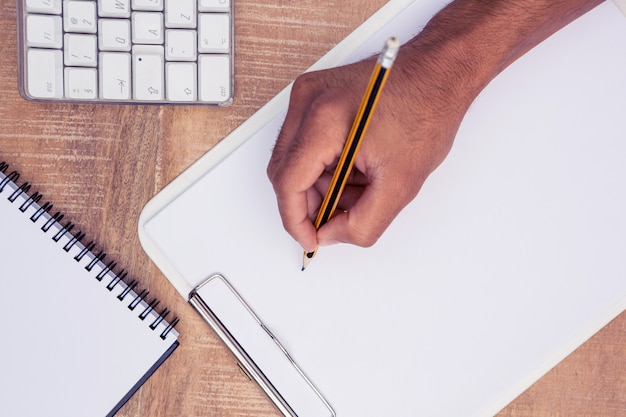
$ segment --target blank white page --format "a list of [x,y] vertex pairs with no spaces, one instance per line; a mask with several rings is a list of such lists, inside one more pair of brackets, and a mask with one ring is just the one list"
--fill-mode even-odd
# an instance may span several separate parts
[[[462,124],[451,154],[428,180],[418,197],[405,209],[374,247],[366,249],[345,245],[321,248],[306,272],[300,272],[302,249],[283,231],[272,189],[264,172],[287,105],[285,94],[271,104],[273,110],[262,110],[160,194],[145,209],[139,230],[145,249],[183,295],[215,272],[223,274],[304,370],[341,417],[366,416],[492,416],[626,307],[626,163],[626,126],[622,119],[626,105],[626,20],[612,3],[608,1],[548,39],[497,77],[474,102]],[[423,2],[414,2],[408,9],[345,60],[379,48],[385,37],[425,21]],[[218,164],[224,148],[244,141],[256,125],[250,139]],[[277,108],[283,112],[272,119],[265,117]]]
[[[168,329],[169,324],[143,302],[139,302],[133,311],[128,308],[138,295],[131,291],[122,301],[117,298],[127,286],[120,281],[110,290],[106,289],[116,277],[102,262],[95,262],[90,272],[85,269],[95,258],[94,253],[86,253],[78,262],[75,258],[85,249],[81,243],[69,244],[74,240],[69,232],[56,241],[52,238],[62,229],[58,223],[49,225],[50,216],[46,214],[36,217],[36,223],[30,219],[38,212],[39,205],[31,201],[25,193],[13,194],[17,188],[13,182],[5,182],[6,176],[0,172],[0,314],[2,318],[0,360],[0,414],[8,416],[32,417],[51,416],[76,417],[107,417],[126,401],[130,393],[141,384],[176,347],[178,332]],[[48,231],[41,231],[48,225]]]

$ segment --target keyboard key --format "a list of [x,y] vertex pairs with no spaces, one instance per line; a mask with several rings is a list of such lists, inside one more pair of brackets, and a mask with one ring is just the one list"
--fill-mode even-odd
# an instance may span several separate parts
[[166,96],[168,100],[174,101],[189,102],[197,100],[197,66],[195,62],[168,62],[166,65]]
[[104,99],[121,100],[127,100],[131,98],[131,56],[129,53],[117,52],[100,52],[99,57],[99,66],[100,70],[99,87],[100,97]]
[[198,7],[199,11],[204,12],[229,12],[230,6],[230,0],[199,0]]
[[198,49],[200,53],[228,53],[230,46],[230,20],[228,14],[216,13],[210,14],[200,14],[198,34],[199,34]]
[[155,45],[135,45],[132,50],[133,62],[132,68],[133,74],[133,97],[137,100],[146,100],[150,101],[163,100],[165,96],[164,89],[164,47]]
[[126,18],[130,17],[131,12],[130,3],[131,0],[98,0],[98,13],[100,17],[105,17]]
[[132,10],[153,11],[163,11],[163,0],[132,0]]
[[66,33],[64,37],[65,46],[64,49],[64,62],[66,66],[78,66],[95,67],[97,64],[97,41],[95,35],[73,34]]
[[97,28],[96,11],[96,3],[92,1],[64,0],[63,7],[64,31],[69,32],[96,33]]
[[26,0],[26,11],[30,13],[57,14],[55,15],[61,14],[62,10],[62,0]]
[[168,29],[166,31],[165,44],[165,49],[166,59],[169,61],[195,61],[197,58],[197,32],[194,30],[188,30]]
[[98,35],[99,49],[103,51],[125,51],[127,52],[131,50],[131,32],[130,21],[126,19],[100,19],[99,24],[99,31]]
[[27,53],[26,64],[27,82],[26,89],[28,94],[35,98],[63,98],[63,54],[61,50],[43,49],[29,49]]
[[44,15],[29,15],[26,22],[26,45],[32,47],[51,48],[60,49],[62,46],[62,38],[63,34],[62,27],[62,20],[60,16]]
[[231,96],[230,85],[230,59],[228,55],[200,55],[198,63],[199,97],[200,101],[217,102],[223,102],[228,100]]
[[146,44],[162,44],[164,40],[163,14],[151,12],[133,12],[132,17],[132,39],[133,43]]
[[169,28],[196,28],[196,17],[197,13],[196,8],[196,0],[165,0],[165,26]]
[[83,68],[65,67],[65,97],[75,99],[97,99],[97,70],[94,68]]

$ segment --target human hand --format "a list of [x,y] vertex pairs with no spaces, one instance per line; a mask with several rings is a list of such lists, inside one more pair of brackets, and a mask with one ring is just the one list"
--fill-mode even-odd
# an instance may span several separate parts
[[436,15],[419,34],[400,50],[356,159],[353,173],[339,202],[337,214],[316,232],[312,222],[328,186],[374,64],[374,58],[346,66],[302,75],[294,84],[287,116],[276,143],[267,171],[277,196],[279,210],[285,228],[308,253],[322,245],[340,241],[368,247],[377,240],[395,217],[417,194],[428,176],[446,157],[466,110],[478,93],[500,72],[519,57],[562,27],[599,4],[603,0],[528,0],[516,2],[473,0],[455,0]]
[[440,89],[441,81],[425,76],[424,71],[413,67],[411,58],[401,59],[402,50],[391,72],[356,159],[354,168],[334,215],[317,233],[312,223],[323,198],[374,66],[374,58],[342,67],[306,74],[297,79],[293,88],[288,112],[267,170],[277,196],[279,210],[286,230],[309,252],[318,246],[338,242],[345,242],[368,247],[378,239],[396,216],[417,194],[426,178],[441,162],[447,154],[466,108],[463,104],[450,105],[448,95],[452,90],[445,92]]

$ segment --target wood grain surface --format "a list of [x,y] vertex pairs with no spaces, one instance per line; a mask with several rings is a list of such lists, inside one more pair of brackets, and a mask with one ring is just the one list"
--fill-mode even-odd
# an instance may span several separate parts
[[[187,305],[143,252],[137,237],[137,220],[142,207],[159,190],[260,107],[382,5],[384,0],[236,0],[236,93],[233,105],[227,108],[162,106],[42,104],[25,101],[17,91],[16,0],[0,0],[0,121],[0,160],[6,161],[70,219],[93,240],[145,287],[180,318],[181,346],[174,354],[119,412],[118,417],[210,416],[215,417],[240,416],[274,417],[280,416],[257,386],[242,375],[231,355],[191,307]],[[554,417],[559,416],[626,416],[626,314],[622,314],[501,412],[500,416]],[[1,239],[20,239],[4,235],[0,232]]]

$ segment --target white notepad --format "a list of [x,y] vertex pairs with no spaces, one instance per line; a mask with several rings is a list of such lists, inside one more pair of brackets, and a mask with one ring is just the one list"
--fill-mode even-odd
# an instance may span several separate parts
[[178,333],[165,319],[167,311],[154,300],[144,301],[147,293],[132,290],[133,285],[122,282],[124,272],[114,273],[117,265],[105,261],[101,252],[94,254],[92,243],[85,246],[79,241],[85,235],[72,232],[71,224],[51,212],[51,204],[41,202],[41,194],[30,192],[28,183],[16,183],[19,175],[9,171],[6,163],[0,163],[0,313],[3,318],[0,355],[0,414],[4,416],[37,417],[45,416],[74,417],[111,417],[176,348]]
[[[626,308],[626,140],[626,126],[623,117],[626,106],[626,21],[613,3],[606,2],[568,26],[510,66],[483,91],[465,117],[450,155],[427,181],[418,197],[405,209],[374,247],[365,249],[344,245],[321,248],[314,262],[301,273],[302,250],[282,229],[272,188],[264,172],[287,106],[287,88],[157,195],[144,209],[138,226],[143,247],[180,293],[201,311],[239,359],[253,363],[245,369],[258,374],[270,396],[286,415],[391,416],[491,416]],[[397,35],[404,41],[447,2],[396,0],[389,3],[317,63],[314,68],[332,66],[376,53],[388,35]],[[334,411],[296,405],[316,400],[303,392],[286,392],[297,385],[284,382],[292,377],[263,338],[267,328],[320,393]],[[191,292],[217,272],[226,279],[216,278]]]

